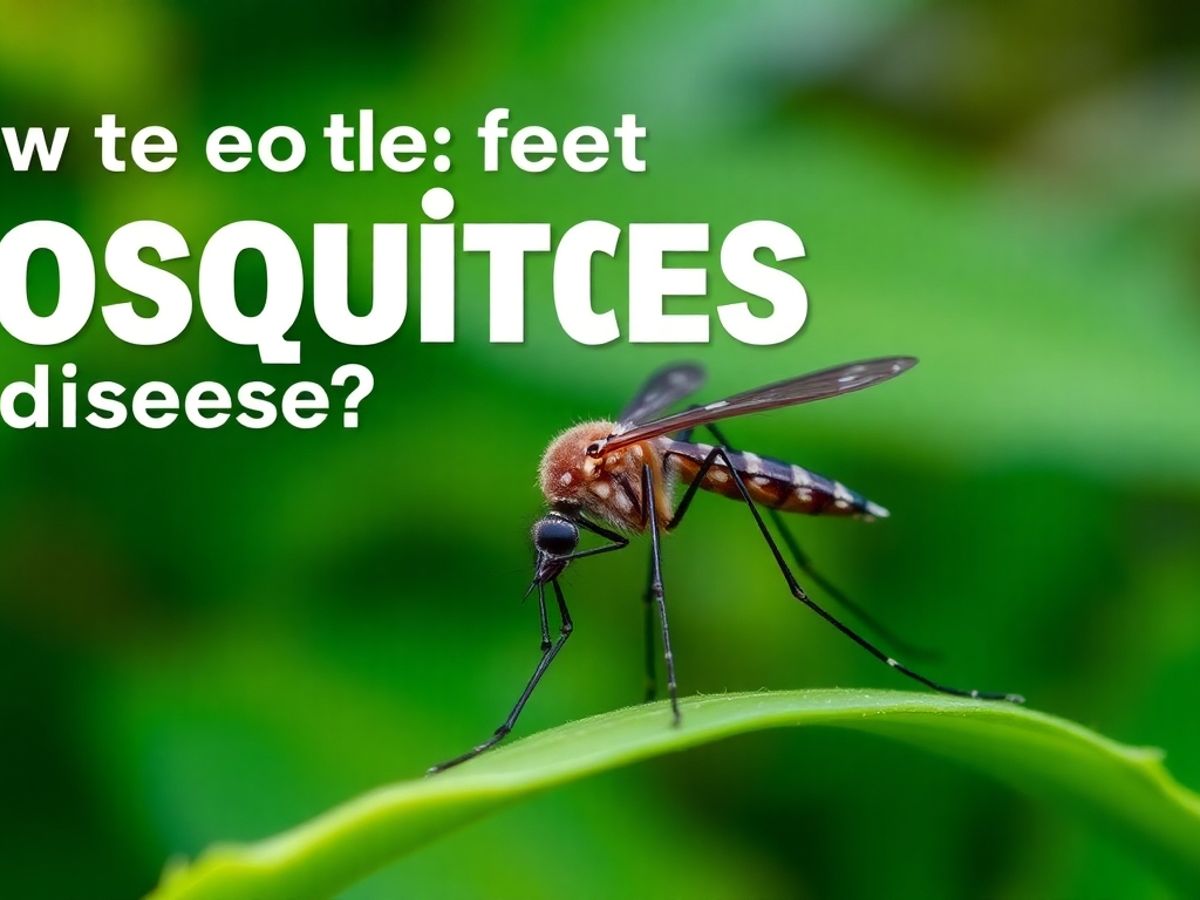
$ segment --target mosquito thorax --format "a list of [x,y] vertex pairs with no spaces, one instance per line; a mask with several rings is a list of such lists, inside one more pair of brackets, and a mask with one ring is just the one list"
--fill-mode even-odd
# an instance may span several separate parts
[[593,456],[587,452],[613,433],[618,425],[607,421],[593,421],[577,425],[560,434],[551,442],[542,459],[539,475],[540,485],[549,505],[580,509],[625,529],[640,530],[643,526],[641,507],[641,473],[643,465],[648,462],[657,469],[661,467],[652,443],[643,442]]
[[587,452],[592,445],[611,434],[615,423],[600,421],[594,421],[579,424],[557,435],[550,443],[542,459],[539,472],[540,485],[549,503],[578,503],[579,491],[595,481],[602,473],[603,458],[590,457]]

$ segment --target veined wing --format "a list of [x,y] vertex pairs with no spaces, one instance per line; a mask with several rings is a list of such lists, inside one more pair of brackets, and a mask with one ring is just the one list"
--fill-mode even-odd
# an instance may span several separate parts
[[692,394],[702,386],[706,378],[705,370],[698,363],[676,363],[661,368],[652,375],[616,419],[622,426],[631,427],[651,420],[661,412]]
[[725,399],[641,424],[622,425],[616,432],[595,448],[595,455],[675,431],[693,428],[715,421],[818,400],[862,389],[892,378],[914,366],[918,360],[912,357],[890,357],[843,365],[776,383],[738,394]]

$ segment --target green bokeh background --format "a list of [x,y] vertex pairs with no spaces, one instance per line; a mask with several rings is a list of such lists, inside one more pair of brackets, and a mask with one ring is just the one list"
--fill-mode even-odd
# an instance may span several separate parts
[[[874,392],[730,425],[733,441],[838,477],[894,511],[882,524],[798,520],[799,537],[830,574],[909,637],[946,651],[934,670],[950,682],[1022,691],[1034,704],[1131,742],[1161,745],[1182,782],[1200,786],[1200,343],[1196,32],[1164,4],[853,2],[490,4],[457,0],[428,8],[355,0],[327,8],[289,3],[0,3],[0,121],[74,127],[59,174],[0,175],[0,227],[43,217],[72,223],[98,252],[115,226],[144,217],[174,223],[197,251],[220,224],[260,218],[287,228],[307,256],[312,222],[351,223],[355,302],[369,303],[371,222],[420,221],[418,198],[433,183],[455,192],[457,221],[549,221],[560,230],[580,220],[712,222],[714,243],[739,221],[775,217],[803,235],[809,258],[787,266],[808,288],[812,313],[802,335],[779,348],[747,348],[722,337],[683,353],[707,363],[714,395],[852,358],[907,352],[923,358],[915,372]],[[38,349],[0,340],[1,380],[28,379],[34,362],[78,363],[81,381],[325,380],[341,362],[363,362],[377,377],[357,429],[0,431],[0,794],[0,858],[7,897],[132,897],[150,888],[167,856],[275,832],[376,784],[412,775],[491,732],[537,659],[536,607],[518,602],[529,575],[528,524],[540,509],[533,471],[546,439],[566,424],[616,411],[648,370],[682,354],[669,347],[578,347],[556,325],[546,259],[529,264],[526,343],[488,345],[486,261],[460,256],[457,342],[439,347],[417,342],[415,314],[392,342],[363,350],[332,344],[305,314],[303,365],[264,371],[254,350],[216,340],[197,314],[184,338],[158,349],[122,346],[98,318],[69,346]],[[374,876],[346,896],[381,897],[1166,897],[1167,889],[1122,847],[1061,811],[880,739],[807,731],[756,736],[603,776],[512,808]],[[791,601],[742,510],[710,497],[664,551],[682,690],[841,686],[905,685]],[[639,698],[642,549],[574,566],[566,580],[578,631],[520,723],[524,733]],[[649,127],[649,173],[483,175],[473,128],[501,104],[522,124],[610,126],[632,111]],[[365,107],[385,121],[453,129],[451,173],[338,175],[320,163],[319,130],[329,114]],[[287,122],[313,139],[309,162],[293,175],[214,175],[202,162],[203,135],[228,122],[256,131]],[[167,175],[103,174],[87,136],[102,111],[176,130],[182,159]],[[623,265],[596,266],[596,297],[625,316]],[[675,301],[682,311],[736,296],[709,255],[711,301]],[[35,301],[53,302],[53,266],[34,266]],[[261,266],[240,269],[247,298],[262,290]],[[170,266],[192,280],[195,259]],[[120,296],[101,278],[101,303]]]

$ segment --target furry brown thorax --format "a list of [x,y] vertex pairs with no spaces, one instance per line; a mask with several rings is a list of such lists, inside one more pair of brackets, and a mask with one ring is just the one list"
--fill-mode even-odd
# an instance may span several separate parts
[[662,455],[653,441],[645,441],[593,457],[588,455],[586,448],[612,434],[617,427],[616,422],[594,421],[576,425],[557,436],[550,444],[542,459],[539,471],[540,487],[551,506],[575,508],[623,529],[640,532],[645,528],[642,492],[643,465],[650,465],[654,488],[654,504],[660,526],[665,526],[671,514],[670,483],[664,472]]

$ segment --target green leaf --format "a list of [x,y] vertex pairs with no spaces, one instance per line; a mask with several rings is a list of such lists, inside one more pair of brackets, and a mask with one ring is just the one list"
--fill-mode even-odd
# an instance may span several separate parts
[[[534,792],[640,760],[748,732],[781,726],[822,725],[875,732],[941,754],[1010,784],[1070,806],[1121,837],[1194,895],[1200,890],[1200,798],[1173,781],[1162,766],[1159,750],[1124,746],[1066,720],[1014,706],[933,695],[881,691],[817,690],[696,697],[682,702],[683,726],[673,729],[663,703],[629,708],[568,724],[507,745],[447,773],[377,789],[286,833],[254,845],[215,845],[192,864],[171,864],[153,900],[323,897],[333,895],[366,874],[453,829]],[[903,828],[903,810],[879,810]]]

